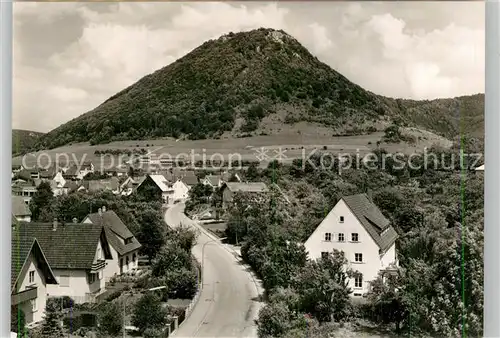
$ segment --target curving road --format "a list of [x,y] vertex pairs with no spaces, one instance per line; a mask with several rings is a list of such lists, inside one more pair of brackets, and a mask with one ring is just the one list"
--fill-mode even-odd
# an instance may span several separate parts
[[238,254],[228,247],[222,244],[212,235],[184,214],[184,204],[180,203],[168,209],[165,213],[165,222],[173,228],[180,225],[193,227],[198,233],[197,243],[193,249],[194,256],[201,262],[204,245],[203,287],[198,301],[190,315],[172,336],[181,338],[202,337],[257,337],[257,331],[254,321],[257,317],[261,304],[258,300],[259,296],[260,285],[253,278],[251,274],[247,271],[248,267],[240,262]]

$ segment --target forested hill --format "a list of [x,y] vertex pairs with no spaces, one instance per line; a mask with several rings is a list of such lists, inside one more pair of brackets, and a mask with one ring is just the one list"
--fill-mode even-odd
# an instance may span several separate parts
[[144,77],[134,84],[116,94],[94,109],[62,125],[40,138],[36,145],[37,149],[53,148],[73,142],[89,142],[96,144],[117,140],[185,136],[191,139],[216,138],[224,133],[232,135],[236,133],[259,133],[261,120],[268,115],[281,116],[283,125],[304,121],[313,122],[330,127],[333,131],[348,127],[350,134],[364,134],[377,120],[389,123],[393,120],[430,130],[448,137],[455,136],[460,130],[460,120],[468,133],[482,134],[483,128],[484,94],[450,99],[423,101],[399,100],[382,97],[361,88],[327,65],[321,62],[294,38],[283,31],[262,28],[246,32],[227,34],[215,40],[208,41],[173,63]]

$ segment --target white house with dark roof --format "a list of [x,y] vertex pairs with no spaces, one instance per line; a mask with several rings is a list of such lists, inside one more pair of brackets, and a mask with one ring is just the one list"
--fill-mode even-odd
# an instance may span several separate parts
[[94,224],[103,226],[108,241],[110,245],[111,254],[111,258],[107,260],[107,264],[104,270],[104,278],[106,283],[113,277],[136,270],[138,266],[139,251],[142,246],[128,228],[114,211],[108,210],[104,206],[96,213],[89,214],[82,222],[82,225],[89,224]]
[[304,244],[308,255],[309,259],[318,259],[335,249],[344,252],[350,268],[360,273],[350,280],[350,286],[353,290],[353,296],[361,296],[369,291],[371,281],[375,280],[381,271],[398,265],[396,249],[396,242],[398,235],[396,231],[366,194],[359,194],[344,197],[337,203]]
[[174,191],[173,184],[167,180],[167,179],[164,175],[156,174],[147,174],[145,179],[137,186],[136,191],[141,191],[141,189],[148,189],[148,187],[152,187],[152,188],[157,190],[162,197],[164,203],[168,204],[173,203],[173,199]]
[[104,228],[99,225],[90,224],[84,227],[80,224],[70,223],[64,224],[55,220],[53,223],[19,222],[18,226],[20,235],[31,236],[36,238],[42,249],[56,279],[59,284],[47,286],[47,295],[53,297],[60,297],[67,296],[72,298],[75,303],[95,302],[97,296],[105,292],[105,286],[103,274],[106,263],[112,257]]
[[55,276],[37,240],[29,234],[20,234],[15,226],[12,231],[11,248],[11,311],[22,311],[25,316],[25,321],[27,326],[32,326],[43,321],[47,297],[47,285],[51,284],[56,285],[57,283]]
[[29,208],[29,200],[24,200],[26,199],[22,196],[13,195],[11,198],[12,206],[12,215],[19,221],[30,222],[31,220],[31,212]]

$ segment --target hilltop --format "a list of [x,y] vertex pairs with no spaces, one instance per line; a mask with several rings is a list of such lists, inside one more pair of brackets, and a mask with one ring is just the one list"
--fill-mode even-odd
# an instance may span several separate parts
[[84,142],[99,144],[115,141],[149,139],[166,137],[195,139],[236,137],[277,133],[297,123],[323,127],[333,135],[360,135],[380,130],[394,122],[432,131],[448,138],[456,136],[461,129],[460,123],[467,128],[462,131],[481,136],[484,130],[483,122],[484,94],[456,98],[427,101],[402,100],[383,97],[365,90],[319,60],[294,38],[283,31],[262,28],[246,32],[228,34],[206,42],[175,62],[144,77],[137,82],[114,95],[94,109],[60,126],[41,137],[36,144],[36,149],[54,148],[71,143]]
[[43,133],[25,130],[13,129],[12,132],[12,155],[14,156],[25,153],[34,146],[39,139],[43,134]]

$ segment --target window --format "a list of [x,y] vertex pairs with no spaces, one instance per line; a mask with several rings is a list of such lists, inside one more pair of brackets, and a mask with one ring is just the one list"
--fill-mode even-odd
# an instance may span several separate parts
[[126,256],[126,265],[128,268],[129,264],[129,256]]
[[358,233],[352,233],[351,236],[351,241],[354,242],[358,242]]
[[88,276],[89,285],[90,284],[91,284],[95,282],[96,280],[96,274],[92,273],[91,272]]
[[31,284],[35,282],[35,271],[30,271],[29,274],[29,283]]
[[59,283],[61,287],[69,287],[70,285],[70,276],[68,275],[61,275],[59,279],[60,279]]
[[345,241],[344,236],[344,234],[343,233],[339,233],[338,236],[338,240],[339,242],[343,242]]
[[123,258],[121,258],[120,261],[120,267],[123,267]]
[[331,233],[325,233],[325,241],[331,241]]
[[328,252],[321,252],[321,258],[323,259],[327,259],[328,257]]
[[355,262],[360,262],[364,261],[362,259],[362,253],[355,253]]
[[98,248],[97,251],[97,259],[100,260],[102,259],[101,252],[101,248]]
[[30,299],[31,307],[32,312],[36,312],[37,310],[37,299],[35,298],[31,300]]
[[132,257],[132,262],[135,263],[137,258],[136,259],[136,254],[134,253]]
[[344,216],[340,216],[340,223],[344,223]]
[[354,287],[357,288],[362,288],[363,286],[363,278],[361,274],[355,277],[355,283]]

